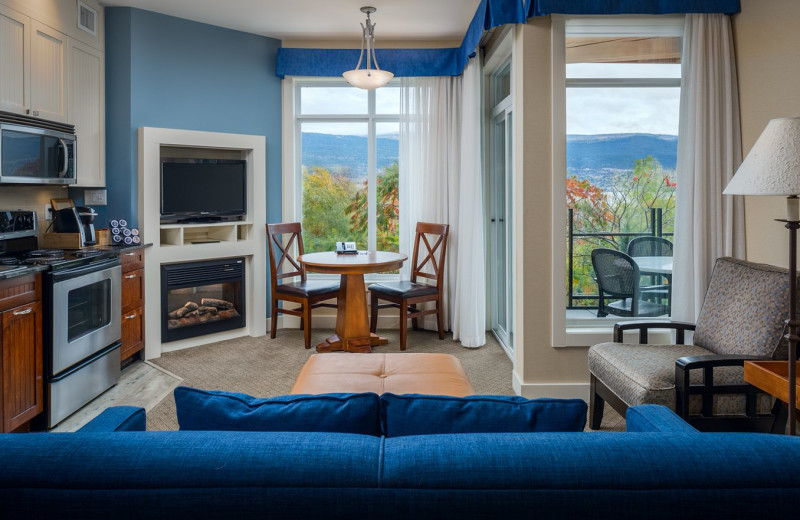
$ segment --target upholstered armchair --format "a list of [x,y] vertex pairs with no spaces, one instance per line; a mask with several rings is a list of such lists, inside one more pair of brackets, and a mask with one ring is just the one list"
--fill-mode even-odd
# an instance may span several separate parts
[[[600,428],[605,401],[623,415],[627,407],[642,404],[662,404],[674,410],[689,423],[702,430],[753,430],[768,431],[778,426],[776,416],[781,404],[772,405],[772,398],[743,381],[743,364],[745,360],[764,359],[787,359],[786,345],[783,338],[789,302],[789,277],[786,269],[728,258],[720,258],[716,262],[703,305],[696,323],[637,321],[616,323],[613,342],[597,344],[589,348],[588,359],[590,375],[590,428]],[[654,329],[672,329],[676,344],[648,344],[648,331]],[[623,343],[623,333],[630,330],[639,330],[638,344]],[[684,344],[686,333],[692,331],[692,343]]]

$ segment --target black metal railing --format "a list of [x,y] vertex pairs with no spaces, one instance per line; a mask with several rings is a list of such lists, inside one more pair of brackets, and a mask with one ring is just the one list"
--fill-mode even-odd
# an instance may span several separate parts
[[575,305],[575,301],[586,300],[598,300],[599,294],[574,294],[574,286],[575,264],[574,260],[575,240],[585,238],[612,239],[616,237],[628,237],[633,238],[641,236],[652,236],[661,237],[674,236],[672,232],[664,233],[663,228],[663,208],[650,208],[651,216],[649,220],[649,229],[642,232],[575,232],[574,209],[568,209],[568,280],[567,309],[587,309],[596,308],[598,305]]

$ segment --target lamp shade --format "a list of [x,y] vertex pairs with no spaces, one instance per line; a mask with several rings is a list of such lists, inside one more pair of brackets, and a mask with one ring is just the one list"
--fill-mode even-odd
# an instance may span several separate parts
[[779,118],[770,121],[723,192],[732,195],[775,195],[790,196],[800,194],[800,118]]
[[355,69],[343,73],[344,79],[351,85],[355,87],[367,90],[372,90],[386,85],[394,77],[394,73],[379,69]]

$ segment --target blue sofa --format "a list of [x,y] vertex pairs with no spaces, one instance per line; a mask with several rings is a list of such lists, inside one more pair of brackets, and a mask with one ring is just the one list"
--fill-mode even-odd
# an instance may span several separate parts
[[627,432],[467,434],[389,437],[330,433],[200,431],[146,432],[144,410],[127,407],[110,408],[77,433],[0,434],[0,518],[165,519],[229,518],[290,519],[330,518],[367,519],[577,518],[650,519],[700,518],[709,519],[771,518],[796,512],[800,505],[800,439],[777,435],[699,433],[665,407],[644,404],[627,410]]

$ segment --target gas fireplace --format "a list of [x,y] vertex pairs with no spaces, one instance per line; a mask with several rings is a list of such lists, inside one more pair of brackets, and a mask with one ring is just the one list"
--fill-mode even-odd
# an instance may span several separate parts
[[162,342],[166,342],[245,327],[245,283],[244,274],[245,258],[235,258],[197,262],[161,265]]

